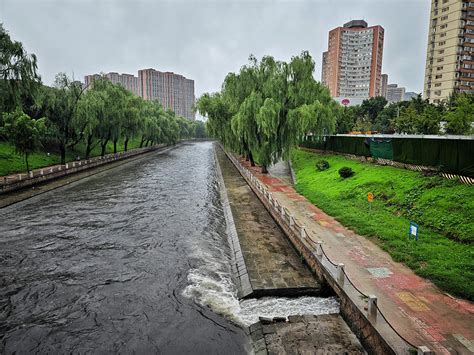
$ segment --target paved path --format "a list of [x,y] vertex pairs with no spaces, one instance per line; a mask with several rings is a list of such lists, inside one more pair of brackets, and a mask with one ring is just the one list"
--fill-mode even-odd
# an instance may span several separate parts
[[432,283],[418,276],[405,265],[393,261],[389,254],[372,242],[348,229],[313,205],[304,197],[300,195],[289,185],[275,176],[261,174],[258,167],[251,167],[242,159],[241,163],[249,169],[267,186],[279,203],[290,210],[296,219],[303,223],[309,231],[323,241],[324,250],[332,261],[345,264],[346,272],[357,287],[367,294],[377,295],[379,306],[395,329],[415,345],[426,345],[438,353],[448,353],[469,354],[474,353],[474,303],[453,297],[442,292]]
[[243,256],[253,292],[250,296],[255,297],[270,295],[320,295],[320,286],[311,272],[302,262],[282,231],[234,166],[225,155],[220,147],[216,147],[216,152],[224,181]]
[[262,321],[255,324],[249,327],[248,332],[253,342],[254,355],[279,354],[343,354],[352,355],[367,354],[355,335],[351,331],[348,326],[339,314],[293,316],[289,316],[287,322],[277,319]]

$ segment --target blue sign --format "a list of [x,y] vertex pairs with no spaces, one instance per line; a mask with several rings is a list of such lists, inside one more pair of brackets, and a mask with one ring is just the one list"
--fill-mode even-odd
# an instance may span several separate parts
[[413,235],[417,241],[418,239],[418,232],[419,228],[418,224],[414,223],[415,222],[410,221],[409,233],[408,234],[409,240]]

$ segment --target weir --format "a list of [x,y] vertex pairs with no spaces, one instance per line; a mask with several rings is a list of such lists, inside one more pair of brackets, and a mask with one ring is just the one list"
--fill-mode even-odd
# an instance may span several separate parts
[[[227,232],[232,252],[232,267],[240,298],[253,298],[265,296],[276,296],[297,297],[305,295],[318,296],[334,295],[332,288],[324,281],[312,273],[296,250],[290,243],[284,232],[255,194],[219,145],[215,144],[216,164],[221,186],[221,198],[226,216]],[[260,321],[247,328],[247,334],[251,337],[254,353],[260,355],[293,353],[295,349],[303,353],[339,353],[362,354],[366,353],[361,344],[339,313],[321,315],[288,315],[288,322],[286,317],[260,317]]]

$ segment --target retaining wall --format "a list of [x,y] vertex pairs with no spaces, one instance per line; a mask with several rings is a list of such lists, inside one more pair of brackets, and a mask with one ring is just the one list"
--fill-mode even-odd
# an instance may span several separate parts
[[65,164],[52,166],[39,169],[25,173],[16,174],[3,177],[0,181],[0,194],[14,191],[56,179],[68,175],[73,174],[96,167],[108,164],[117,161],[126,159],[160,149],[166,147],[166,145],[162,144],[150,147],[134,149],[126,152],[121,152],[113,154],[108,154],[102,157],[96,157],[88,159],[69,162]]

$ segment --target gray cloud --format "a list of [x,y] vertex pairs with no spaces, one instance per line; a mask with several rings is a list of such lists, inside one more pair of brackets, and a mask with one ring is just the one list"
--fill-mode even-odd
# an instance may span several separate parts
[[138,69],[152,67],[159,70],[173,71],[195,80],[196,94],[218,90],[226,73],[239,70],[251,52],[258,57],[269,54],[286,61],[303,50],[309,50],[316,63],[316,78],[320,79],[321,55],[327,47],[327,31],[352,19],[363,18],[371,25],[380,23],[385,29],[383,72],[389,74],[389,82],[405,86],[408,91],[422,92],[427,40],[430,0],[348,0],[244,1],[240,0],[192,1],[109,0],[103,1],[81,0],[0,0],[0,19],[14,38],[23,42],[29,52],[37,53],[39,60],[39,69],[45,83],[51,83],[57,72],[64,71],[82,80],[85,74],[114,71],[136,74]]

